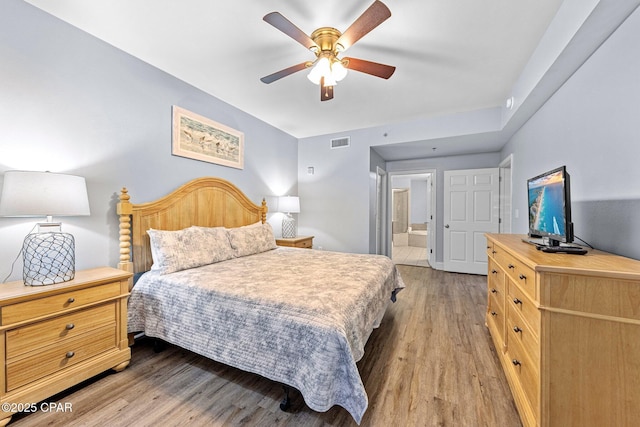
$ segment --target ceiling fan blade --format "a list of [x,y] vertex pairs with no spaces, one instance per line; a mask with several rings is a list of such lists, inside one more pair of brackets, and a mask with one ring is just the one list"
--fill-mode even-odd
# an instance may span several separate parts
[[382,78],[387,79],[391,77],[395,71],[396,67],[374,62],[364,60],[355,58],[348,58],[342,58],[346,68],[375,76]]
[[321,77],[321,82],[320,86],[321,92],[321,101],[325,101],[333,99],[334,93],[334,86],[325,86],[324,83],[324,77]]
[[261,78],[260,80],[264,83],[269,84],[273,82],[289,75],[307,68],[309,63],[305,62],[287,68]]
[[336,42],[343,46],[343,51],[347,49],[364,36],[391,16],[391,12],[385,4],[378,0],[376,0],[339,38]]
[[308,49],[315,47],[318,48],[317,44],[306,34],[286,18],[278,12],[271,12],[263,17],[263,20],[281,31],[300,43]]

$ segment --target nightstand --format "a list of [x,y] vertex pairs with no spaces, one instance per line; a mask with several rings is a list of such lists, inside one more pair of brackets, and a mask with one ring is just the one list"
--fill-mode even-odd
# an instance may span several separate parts
[[276,239],[276,244],[280,246],[292,247],[312,249],[314,236],[300,236],[293,238],[280,238]]
[[28,404],[35,404],[70,387],[109,369],[120,371],[128,366],[131,356],[127,335],[127,302],[131,273],[108,267],[77,271],[73,280],[59,284],[40,286],[25,286],[21,280],[0,285],[0,352],[4,366],[0,375],[0,426],[7,425],[13,414]]

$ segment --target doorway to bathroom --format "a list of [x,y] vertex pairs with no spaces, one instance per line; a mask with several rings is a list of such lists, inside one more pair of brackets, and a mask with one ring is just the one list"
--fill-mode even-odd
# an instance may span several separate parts
[[428,170],[427,172],[391,175],[391,257],[396,264],[430,267],[430,260],[433,254],[433,234],[432,226],[434,222],[435,200],[433,188],[434,173]]

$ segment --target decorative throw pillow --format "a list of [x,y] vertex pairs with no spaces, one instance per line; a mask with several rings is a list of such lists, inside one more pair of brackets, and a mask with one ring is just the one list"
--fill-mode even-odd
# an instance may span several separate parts
[[233,228],[227,230],[231,244],[235,252],[236,257],[246,256],[267,251],[277,247],[272,229],[270,224],[266,223],[259,226]]
[[210,228],[204,227],[190,227],[185,229],[174,231],[157,230],[151,229],[147,231],[150,237],[153,264],[152,269],[164,274],[214,263],[232,258],[235,254],[230,244],[228,234],[223,227]]

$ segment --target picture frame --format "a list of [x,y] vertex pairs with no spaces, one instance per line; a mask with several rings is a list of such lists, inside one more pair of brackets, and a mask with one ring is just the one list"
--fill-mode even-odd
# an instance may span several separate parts
[[240,169],[244,168],[244,134],[236,130],[195,113],[174,105],[172,109],[172,154],[178,156]]

